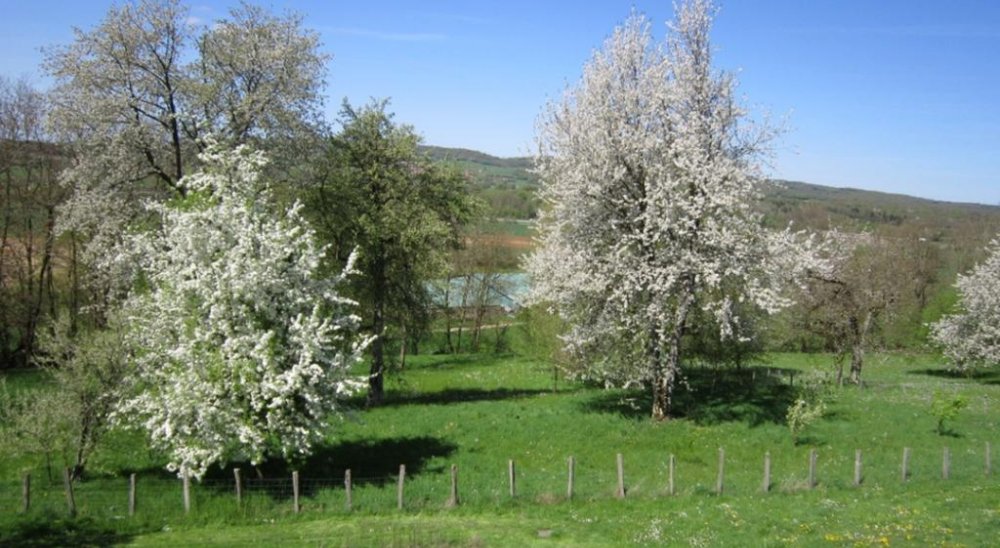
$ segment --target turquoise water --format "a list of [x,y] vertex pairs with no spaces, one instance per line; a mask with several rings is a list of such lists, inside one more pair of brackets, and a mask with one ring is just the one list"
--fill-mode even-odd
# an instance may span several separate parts
[[[498,276],[498,280],[486,298],[488,306],[498,306],[509,309],[514,310],[522,306],[530,285],[528,274],[522,272],[493,274],[485,273],[472,274],[470,281],[475,286],[481,283],[483,276],[490,275]],[[447,280],[442,279],[429,283],[428,287],[434,303],[440,306],[444,306],[445,302],[449,302],[450,306],[455,307],[460,305],[467,278],[459,277],[450,279],[450,285]],[[446,290],[451,295],[446,295]]]

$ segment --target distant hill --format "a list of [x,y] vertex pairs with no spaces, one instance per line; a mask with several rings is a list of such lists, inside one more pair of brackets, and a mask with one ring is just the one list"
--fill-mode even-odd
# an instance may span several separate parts
[[475,184],[486,187],[506,186],[512,188],[537,186],[538,181],[536,176],[529,171],[532,166],[532,159],[527,157],[501,158],[473,150],[458,148],[451,148],[432,146],[420,146],[421,151],[434,160],[450,163],[467,173]]
[[[774,181],[765,188],[763,209],[770,224],[783,225],[791,221],[797,226],[822,229],[837,227],[848,230],[869,230],[883,228],[890,230],[915,230],[928,239],[943,241],[970,237],[976,241],[987,240],[1000,229],[1000,207],[991,205],[945,202],[904,195],[850,188],[838,188],[794,181]],[[467,173],[474,185],[495,195],[505,188],[515,190],[522,196],[538,187],[538,178],[529,171],[533,161],[527,157],[501,158],[469,149],[426,146],[421,149],[433,159],[452,163]]]
[[827,228],[834,226],[848,229],[865,230],[881,227],[902,229],[906,227],[920,231],[922,236],[934,240],[945,240],[967,234],[970,230],[979,233],[977,239],[982,238],[984,233],[994,234],[1000,227],[1000,207],[981,204],[938,201],[905,195],[852,188],[838,188],[800,182],[775,181],[764,192],[765,211],[772,221],[793,221],[812,228]]

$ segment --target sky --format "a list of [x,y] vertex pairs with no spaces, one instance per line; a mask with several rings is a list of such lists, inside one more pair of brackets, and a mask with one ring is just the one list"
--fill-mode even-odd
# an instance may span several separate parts
[[[993,0],[722,0],[712,35],[716,67],[737,74],[741,101],[759,118],[767,117],[784,130],[769,162],[769,176],[831,186],[863,188],[943,200],[1000,204],[1000,2]],[[427,144],[468,148],[500,156],[531,155],[536,121],[545,104],[579,80],[585,62],[634,8],[651,19],[659,40],[673,11],[670,0],[530,1],[401,1],[260,1],[275,12],[295,11],[303,15],[305,26],[320,32],[324,51],[332,56],[327,75],[326,108],[329,119],[335,120],[344,98],[354,105],[388,96],[397,121],[413,125]],[[112,2],[101,0],[0,0],[0,74],[13,78],[26,76],[42,89],[50,83],[40,69],[42,47],[71,43],[73,25],[87,30],[99,22]],[[209,24],[225,15],[232,0],[191,0],[191,22]]]

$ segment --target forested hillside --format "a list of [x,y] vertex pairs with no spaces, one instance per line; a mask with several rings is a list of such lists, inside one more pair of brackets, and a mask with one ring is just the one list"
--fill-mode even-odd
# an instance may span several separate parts
[[[764,196],[765,208],[773,225],[791,220],[815,228],[835,227],[858,229],[870,229],[880,226],[916,225],[929,231],[928,236],[939,239],[972,226],[979,226],[988,232],[1000,226],[1000,206],[994,205],[945,202],[904,195],[850,188],[839,188],[794,181],[775,180]],[[450,163],[465,173],[477,188],[515,190],[522,192],[526,189],[534,190],[538,183],[536,175],[531,171],[532,159],[528,157],[501,158],[469,149],[425,146],[420,149],[434,160]]]

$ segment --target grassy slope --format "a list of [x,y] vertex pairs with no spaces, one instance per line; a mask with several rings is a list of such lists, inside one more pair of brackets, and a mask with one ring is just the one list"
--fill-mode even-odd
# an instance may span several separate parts
[[474,183],[479,186],[486,186],[509,185],[515,187],[532,187],[537,185],[537,177],[528,171],[532,168],[532,160],[526,157],[508,158],[500,158],[476,151],[466,149],[429,146],[422,146],[421,151],[428,155],[432,159],[452,164],[469,175]]
[[[663,541],[680,544],[821,544],[854,541],[865,545],[910,540],[922,544],[989,545],[1000,528],[1000,486],[996,477],[983,480],[982,448],[985,441],[997,442],[1000,374],[960,380],[943,375],[931,359],[891,357],[870,362],[866,390],[843,389],[824,420],[807,431],[807,444],[793,445],[781,419],[790,398],[788,370],[821,367],[825,357],[780,354],[770,359],[772,369],[752,369],[757,385],[752,391],[746,377],[715,378],[709,371],[690,371],[689,380],[698,397],[681,396],[679,407],[685,418],[658,425],[647,420],[643,393],[602,391],[561,382],[554,393],[550,371],[536,363],[516,356],[418,356],[391,385],[388,406],[355,415],[337,427],[340,434],[300,469],[305,477],[326,479],[298,517],[289,515],[287,493],[280,494],[253,512],[235,513],[226,487],[200,487],[194,515],[182,517],[176,480],[154,480],[156,457],[126,438],[94,461],[99,468],[120,473],[140,462],[148,490],[162,492],[132,520],[108,514],[97,512],[71,523],[17,520],[10,515],[17,484],[5,483],[0,542],[73,533],[77,539],[132,541],[141,545],[181,545],[199,542],[230,544],[422,545],[514,545],[560,541],[575,545]],[[972,402],[953,425],[955,436],[936,435],[929,405],[934,391],[960,392]],[[408,464],[407,510],[396,512],[394,475],[399,463]],[[459,465],[462,507],[446,510],[449,465]],[[819,487],[813,491],[803,489],[809,447],[819,449]],[[354,514],[343,511],[342,469],[350,466],[356,479]],[[716,452],[721,445],[727,450],[726,495],[714,496]],[[576,499],[565,502],[565,458],[572,454],[578,459]],[[624,453],[628,499],[614,500],[616,452]],[[772,452],[775,493],[759,493],[763,452]],[[860,489],[850,486],[855,447],[865,450],[865,482]],[[913,447],[913,478],[904,486],[898,479],[901,447]],[[666,497],[666,455],[677,456],[678,497]],[[515,459],[518,467],[518,498],[512,502],[506,494],[506,459]],[[939,479],[942,446],[952,450],[953,476],[946,484]],[[5,476],[12,481],[17,472],[7,467]],[[78,498],[87,501],[86,484]],[[90,482],[95,491],[103,479]]]

